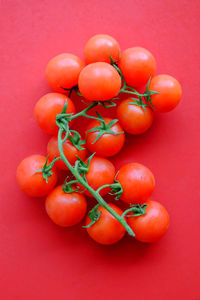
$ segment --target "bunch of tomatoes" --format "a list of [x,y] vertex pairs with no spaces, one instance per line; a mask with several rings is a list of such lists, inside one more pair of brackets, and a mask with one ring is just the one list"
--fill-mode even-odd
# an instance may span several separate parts
[[[152,54],[146,49],[139,47],[135,47],[127,49],[121,53],[120,46],[114,38],[108,35],[94,35],[86,44],[84,50],[84,57],[85,63],[77,56],[67,53],[61,54],[51,59],[46,68],[46,79],[54,92],[45,95],[35,104],[34,116],[38,126],[51,136],[47,146],[47,156],[33,155],[26,158],[20,163],[17,169],[17,181],[21,189],[28,195],[34,197],[46,197],[45,204],[46,211],[51,220],[59,226],[68,227],[77,224],[86,216],[85,227],[90,237],[100,244],[113,244],[122,239],[126,232],[141,242],[153,242],[158,240],[166,233],[169,223],[169,216],[167,210],[158,202],[149,200],[155,186],[154,176],[150,170],[142,164],[133,162],[123,166],[116,172],[114,165],[108,158],[120,152],[125,142],[125,132],[135,135],[143,133],[151,127],[154,119],[154,112],[168,112],[175,108],[181,99],[182,91],[179,82],[170,75],[154,75],[156,68],[156,61]],[[97,112],[95,116],[88,113],[96,106],[103,106],[106,110],[116,106],[116,119],[105,118]],[[74,119],[82,117],[89,119],[88,125],[83,136],[73,128]],[[73,100],[73,93],[77,94],[86,105],[82,111],[77,112]],[[63,184],[56,186],[59,169],[69,171],[72,176],[67,176]],[[97,203],[87,214],[87,203],[91,198],[95,198]],[[116,202],[108,204],[102,197],[108,193],[112,195]],[[114,204],[121,200],[126,203],[127,207],[124,211]],[[119,97],[120,95],[127,96],[120,102]],[[142,93],[137,90],[143,89]],[[91,151],[91,155],[86,154]]]

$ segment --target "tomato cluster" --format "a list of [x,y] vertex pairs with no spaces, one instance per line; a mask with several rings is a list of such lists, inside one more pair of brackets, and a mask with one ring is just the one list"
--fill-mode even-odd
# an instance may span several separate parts
[[[46,197],[45,204],[46,211],[51,220],[57,225],[66,227],[77,224],[84,218],[87,211],[87,202],[92,198],[97,199],[97,205],[88,213],[84,226],[91,238],[100,243],[106,245],[116,243],[124,236],[126,231],[140,241],[145,242],[154,242],[160,238],[166,233],[169,223],[169,216],[167,210],[159,203],[149,199],[153,192],[155,185],[155,179],[153,173],[145,166],[135,162],[124,165],[116,172],[115,167],[108,158],[120,152],[125,142],[125,131],[131,134],[141,134],[150,128],[153,122],[155,112],[168,112],[175,108],[181,99],[182,91],[179,82],[170,75],[154,75],[156,68],[156,61],[152,54],[146,49],[139,47],[133,47],[121,52],[118,42],[112,37],[108,35],[95,35],[85,44],[84,55],[85,64],[78,56],[67,53],[61,54],[51,59],[46,67],[46,79],[54,92],[45,95],[35,104],[34,116],[38,126],[51,136],[47,146],[47,156],[33,155],[26,158],[20,163],[17,169],[17,181],[21,189],[28,195],[34,197]],[[104,118],[97,111],[96,116],[88,114],[89,110],[97,105],[110,109],[117,104],[116,115],[117,119]],[[81,137],[79,133],[73,129],[73,120],[81,116],[90,119],[86,129],[86,137]],[[73,101],[72,91],[89,103],[83,111],[77,112]],[[109,193],[129,206],[124,212],[115,203],[107,203],[102,197]],[[61,185],[56,186],[59,170],[64,170],[71,173],[71,178],[66,172],[66,181]],[[118,98],[122,94],[128,96],[120,102]],[[143,93],[138,92],[135,88],[142,88],[146,86]],[[92,153],[89,157],[88,152]]]

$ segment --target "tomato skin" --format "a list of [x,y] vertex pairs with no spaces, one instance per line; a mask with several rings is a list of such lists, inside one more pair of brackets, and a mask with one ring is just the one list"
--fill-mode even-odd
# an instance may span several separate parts
[[146,210],[146,214],[138,217],[127,217],[128,221],[127,221],[130,227],[131,227],[135,234],[135,238],[139,241],[149,243],[154,242],[160,239],[167,231],[169,225],[169,221],[170,221],[168,213],[164,206],[162,205],[158,202],[150,200],[146,201],[147,206]]
[[168,112],[172,110],[177,106],[181,99],[182,95],[182,89],[180,83],[173,77],[169,75],[159,75],[154,77],[153,77],[150,83],[149,89],[155,91],[159,92],[159,94],[155,94],[151,96],[151,100],[156,111],[161,112]]
[[99,34],[90,38],[86,44],[84,50],[84,57],[86,64],[90,64],[96,62],[105,62],[110,63],[110,59],[109,55],[111,56],[113,60],[117,61],[120,57],[120,48],[118,42],[111,36],[104,34]]
[[[52,170],[53,174],[52,175],[48,177],[48,183],[45,182],[47,181],[43,178],[42,173],[39,173],[33,174],[45,165],[46,157],[41,155],[34,155],[27,157],[23,160],[22,160],[17,169],[16,176],[19,187],[23,190],[23,192],[32,197],[41,197],[47,195],[53,188],[56,184],[57,180],[57,171],[53,166]],[[50,163],[49,159],[48,161],[48,165]]]
[[135,104],[129,104],[129,102],[133,102],[134,101],[130,98],[124,100],[118,105],[117,110],[117,117],[121,126],[122,126],[124,130],[131,134],[139,134],[143,133],[148,130],[151,126],[153,122],[154,118],[154,114],[152,110],[148,107],[145,107],[145,111],[142,107]]
[[[110,245],[116,243],[120,240],[122,239],[125,234],[126,231],[122,224],[114,218],[104,207],[100,206],[98,206],[100,207],[96,210],[102,213],[101,214],[98,221],[90,227],[86,229],[90,237],[97,242],[104,245]],[[124,212],[123,211],[115,205],[110,203],[111,204],[108,204],[114,211],[120,215]],[[86,221],[86,225],[88,225],[91,221],[89,217],[87,215]]]
[[154,177],[152,173],[148,168],[141,164],[137,163],[130,163],[121,167],[118,174],[116,179],[119,181],[122,186],[123,190],[123,192],[120,198],[123,201],[127,203],[137,204],[138,203],[144,203],[151,195],[154,189],[155,185],[155,181]]
[[68,53],[64,53],[59,55],[52,58],[47,65],[46,70],[46,78],[50,86],[54,91],[62,93],[66,93],[67,92],[60,87],[62,87],[66,89],[69,89],[78,84],[78,78],[80,73],[84,66],[84,64],[82,60],[78,57],[72,54]]
[[58,131],[59,128],[56,124],[56,115],[62,112],[63,108],[67,99],[68,102],[67,111],[65,112],[70,113],[75,113],[76,112],[75,107],[73,103],[70,98],[65,95],[58,93],[49,93],[40,98],[39,100],[36,104],[34,110],[34,116],[36,121],[40,128],[44,130],[47,133],[51,135],[56,135]]
[[121,80],[120,76],[114,67],[107,63],[103,62],[97,62],[88,65],[81,71],[78,82],[79,89],[84,98],[90,101],[104,101],[109,100],[117,95],[121,87]]
[[141,87],[145,85],[148,81],[150,77],[154,75],[156,68],[156,64],[155,59],[151,53],[146,49],[141,47],[132,47],[134,48],[129,48],[122,52],[121,58],[118,65],[122,72],[124,76],[126,82],[129,86],[134,87]]
[[[88,132],[87,134],[87,138],[86,145],[89,150],[96,153],[96,155],[105,157],[109,157],[114,155],[118,153],[122,148],[125,142],[125,135],[122,128],[118,122],[111,127],[111,129],[116,133],[122,133],[118,135],[116,135],[108,133],[103,134],[95,143],[93,143],[96,138],[97,137],[99,132],[98,131],[92,132]],[[100,121],[96,120],[95,120],[90,123],[89,124],[86,130],[86,131],[101,125],[100,124]],[[104,118],[104,120],[107,125],[109,123],[113,120],[109,118]]]
[[74,192],[72,193],[65,193],[63,190],[62,185],[55,187],[47,197],[45,203],[45,208],[48,215],[52,221],[56,224],[60,226],[67,227],[75,225],[79,223],[84,217],[86,213],[87,208],[87,204],[86,199],[82,194]]
[[[114,183],[115,173],[115,168],[113,164],[107,159],[102,157],[97,157],[95,156],[91,159],[88,172],[86,174],[86,178],[89,185],[95,190],[96,190],[103,185],[107,184],[111,184]],[[108,193],[110,190],[109,188],[105,188],[100,191],[100,195],[102,196]],[[84,194],[90,197],[93,197],[93,195],[80,185],[79,185],[82,190],[85,190]]]
[[[71,165],[75,165],[74,164],[77,159],[77,155],[78,156],[83,160],[85,159],[86,155],[86,149],[80,150],[79,150],[67,139],[63,144],[63,151],[67,159],[70,163]],[[60,157],[60,153],[58,147],[58,140],[57,136],[53,136],[49,141],[47,147],[47,152],[49,156],[49,157],[52,161],[55,157]],[[65,163],[61,160],[59,160],[55,162],[55,166],[60,169],[64,170],[68,170],[68,168]],[[84,145],[81,146],[84,147]]]

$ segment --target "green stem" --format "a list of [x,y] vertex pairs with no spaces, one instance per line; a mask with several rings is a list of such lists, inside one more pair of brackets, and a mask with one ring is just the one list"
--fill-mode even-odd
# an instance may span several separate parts
[[[72,115],[71,120],[75,119],[81,116],[90,117],[92,116],[89,116],[85,113],[94,107],[98,105],[98,102],[93,102],[92,104],[87,107],[83,110],[78,113],[77,113],[74,115]],[[96,117],[91,117],[94,118]]]
[[[101,206],[102,206],[114,216],[124,227],[129,234],[130,235],[134,237],[135,235],[134,233],[123,217],[117,214],[104,200],[97,191],[96,191],[91,187],[88,184],[81,176],[78,172],[69,162],[65,156],[63,150],[63,143],[64,139],[62,139],[62,135],[64,130],[61,128],[59,128],[58,137],[58,146],[60,154],[60,156],[63,161],[74,176],[79,182],[82,186],[86,188],[96,199]],[[67,122],[67,126],[66,135],[67,136],[69,131],[68,124]]]

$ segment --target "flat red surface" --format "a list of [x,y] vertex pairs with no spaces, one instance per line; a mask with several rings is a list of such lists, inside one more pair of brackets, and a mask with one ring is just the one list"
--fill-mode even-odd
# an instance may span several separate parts
[[[200,300],[200,248],[199,237],[200,221],[199,212],[200,190],[199,177],[200,171],[199,156],[200,140],[199,136],[200,128],[199,114],[200,104],[199,94],[200,62],[200,2],[196,0],[169,0],[157,1],[133,0],[53,1],[25,1],[1,1],[0,41],[1,144],[0,148],[1,166],[0,227],[0,300],[44,300],[67,299],[71,300],[86,299],[102,299],[196,300]],[[171,223],[167,235],[157,243],[150,245],[141,244],[127,237],[117,244],[110,247],[100,246],[91,240],[83,229],[79,226],[69,229],[62,229],[53,224],[48,218],[45,212],[43,199],[32,199],[23,194],[16,185],[15,174],[17,166],[24,157],[36,153],[45,154],[47,141],[49,137],[38,128],[33,117],[33,109],[36,102],[41,96],[50,91],[44,76],[45,66],[50,58],[62,52],[72,52],[82,57],[84,45],[88,38],[97,33],[107,33],[113,35],[119,42],[122,49],[132,46],[143,46],[152,51],[157,61],[157,74],[164,73],[173,75],[181,82],[183,89],[182,103],[172,112],[167,114],[157,114],[153,127],[145,134],[139,137],[127,136],[126,144],[121,154],[112,159],[117,168],[125,163],[133,161],[142,163],[152,169],[156,179],[156,187],[152,198],[164,204],[170,213]],[[74,100],[78,108],[78,100]]]

